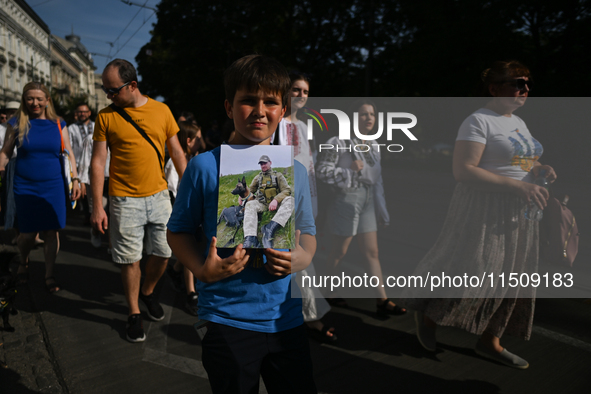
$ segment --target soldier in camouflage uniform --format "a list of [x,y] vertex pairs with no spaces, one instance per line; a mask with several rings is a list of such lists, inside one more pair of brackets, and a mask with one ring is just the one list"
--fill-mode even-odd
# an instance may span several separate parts
[[250,191],[255,195],[255,199],[247,202],[245,209],[244,222],[244,235],[245,239],[243,245],[246,248],[254,248],[261,247],[257,237],[258,217],[258,212],[273,211],[277,210],[272,220],[261,228],[262,236],[262,246],[265,248],[273,248],[273,238],[276,232],[286,224],[292,214],[294,206],[293,197],[291,197],[291,189],[284,176],[271,168],[272,163],[270,159],[266,154],[260,157],[258,164],[261,166],[261,172],[254,178],[249,187]]

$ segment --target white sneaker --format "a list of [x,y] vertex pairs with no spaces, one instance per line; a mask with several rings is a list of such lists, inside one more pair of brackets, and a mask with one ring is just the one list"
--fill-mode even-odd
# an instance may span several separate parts
[[90,231],[90,239],[92,246],[96,248],[100,248],[102,242],[100,234],[96,235],[95,236],[94,232],[92,228]]

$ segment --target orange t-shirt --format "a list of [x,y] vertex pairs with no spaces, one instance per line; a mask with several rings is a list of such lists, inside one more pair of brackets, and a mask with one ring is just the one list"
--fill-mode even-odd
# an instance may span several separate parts
[[[113,196],[144,197],[153,195],[167,188],[167,183],[156,153],[154,149],[149,143],[135,128],[109,106],[100,111],[96,119],[93,140],[98,141],[106,141],[111,152],[109,188],[109,195]],[[180,130],[168,106],[146,96],[149,102],[138,108],[123,108],[130,116],[146,133],[158,149],[163,159],[165,155],[165,144],[168,139],[176,134]]]

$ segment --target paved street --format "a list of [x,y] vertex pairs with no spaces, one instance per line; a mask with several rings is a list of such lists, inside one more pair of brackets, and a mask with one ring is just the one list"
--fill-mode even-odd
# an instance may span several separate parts
[[[42,249],[36,249],[31,256],[29,285],[19,290],[17,304],[21,313],[10,318],[16,333],[0,332],[0,361],[6,364],[0,371],[0,393],[160,393],[211,392],[200,359],[200,341],[192,327],[196,319],[183,310],[183,296],[172,289],[168,278],[164,277],[157,289],[167,317],[158,323],[143,319],[148,338],[145,343],[131,344],[125,340],[126,307],[118,268],[110,261],[105,238],[101,250],[94,249],[89,242],[89,227],[83,226],[81,214],[70,214],[67,228],[61,232],[62,245],[55,274],[65,290],[53,296],[48,294],[43,285]],[[421,348],[416,339],[412,314],[381,320],[375,317],[374,301],[370,299],[349,299],[349,308],[334,308],[325,320],[337,329],[339,341],[335,346],[311,342],[317,386],[321,393],[375,393],[450,392],[483,393],[587,393],[591,383],[591,304],[582,299],[541,299],[537,300],[534,333],[528,342],[505,336],[502,342],[508,349],[529,361],[531,366],[526,370],[517,370],[487,361],[472,352],[477,337],[453,328],[440,328],[438,332],[439,351],[431,355]],[[388,200],[394,224],[380,234],[381,259],[403,258],[415,265],[438,235],[454,182],[449,175],[434,174],[428,186],[421,186],[416,179],[426,174],[406,171],[391,175],[402,191]],[[579,191],[571,201],[581,217],[581,229],[591,216],[584,206],[591,200],[589,191],[573,188]],[[590,251],[582,243],[577,265],[589,265]],[[345,259],[352,266],[360,257],[354,247]],[[319,259],[322,254],[323,237],[320,241]]]

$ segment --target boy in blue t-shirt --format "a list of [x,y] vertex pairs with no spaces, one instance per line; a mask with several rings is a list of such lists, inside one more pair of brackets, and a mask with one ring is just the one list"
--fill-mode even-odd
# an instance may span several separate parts
[[[261,375],[269,393],[316,393],[309,348],[303,325],[301,297],[292,297],[291,274],[309,266],[316,249],[315,230],[306,169],[296,161],[294,166],[296,239],[294,252],[264,249],[265,265],[257,269],[249,259],[253,250],[247,250],[241,245],[234,249],[216,249],[216,232],[219,182],[220,148],[196,156],[189,164],[182,179],[168,227],[168,241],[175,255],[194,275],[199,281],[196,286],[199,293],[199,318],[209,321],[207,332],[202,341],[202,359],[214,393],[245,393],[258,392],[259,379]],[[260,55],[250,55],[237,60],[226,70],[224,78],[226,97],[224,105],[228,115],[234,122],[236,134],[230,143],[234,145],[269,145],[271,136],[285,113],[290,80],[286,69],[276,60]],[[200,254],[195,235],[200,224],[208,240],[205,256]]]

